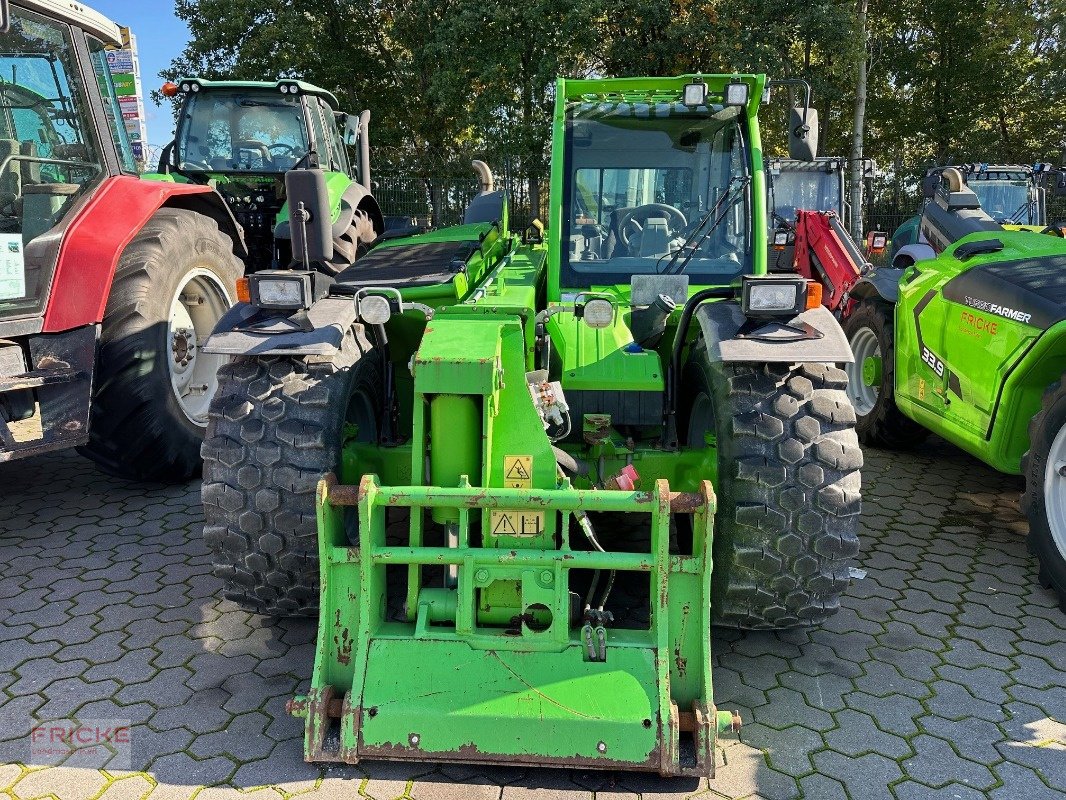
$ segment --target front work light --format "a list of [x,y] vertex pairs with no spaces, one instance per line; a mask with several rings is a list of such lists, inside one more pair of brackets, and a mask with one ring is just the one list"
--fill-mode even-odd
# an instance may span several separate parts
[[804,310],[807,304],[807,280],[801,277],[751,276],[743,276],[742,284],[741,308],[744,315],[750,317],[777,317],[794,316]]
[[362,322],[371,325],[384,325],[390,320],[392,312],[389,298],[379,295],[364,295],[358,299],[357,313]]
[[748,104],[749,88],[747,84],[740,82],[732,82],[726,85],[724,95],[724,104],[728,106],[735,106],[744,107]]
[[706,101],[707,89],[706,83],[700,82],[694,82],[685,85],[683,91],[683,104],[687,107],[693,108],[705,105]]
[[249,289],[250,301],[253,306],[270,309],[296,310],[309,308],[312,296],[312,277],[310,273],[285,270],[264,270],[249,276]]
[[584,303],[581,312],[581,317],[590,328],[606,328],[611,326],[614,320],[614,307],[610,300],[603,298],[591,298]]

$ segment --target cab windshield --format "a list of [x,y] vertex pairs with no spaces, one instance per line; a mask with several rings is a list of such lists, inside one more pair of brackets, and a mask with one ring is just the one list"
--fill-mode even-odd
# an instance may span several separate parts
[[201,91],[190,96],[180,121],[176,147],[177,167],[184,172],[236,172],[285,173],[307,155],[308,145],[305,120],[300,98],[275,92],[229,91]]
[[1028,180],[1022,178],[1010,180],[998,179],[982,179],[971,176],[967,184],[977,195],[983,210],[999,223],[1013,223],[1038,224],[1038,220],[1034,219],[1035,203],[1031,203]]
[[806,170],[782,170],[772,176],[771,199],[772,209],[777,216],[794,222],[797,209],[817,211],[833,211],[840,215],[842,210],[841,183],[840,174],[833,172]]
[[566,110],[566,166],[561,263],[563,285],[576,287],[628,283],[633,274],[687,273],[694,284],[727,284],[736,274],[751,271],[750,176],[742,118],[736,108],[689,109],[679,103],[648,104],[642,103],[571,103]]

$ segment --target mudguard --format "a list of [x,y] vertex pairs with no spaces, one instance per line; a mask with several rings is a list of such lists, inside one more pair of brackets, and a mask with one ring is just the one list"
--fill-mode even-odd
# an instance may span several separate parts
[[895,304],[899,297],[899,283],[904,269],[895,267],[878,267],[868,273],[856,283],[849,292],[849,296],[854,299],[860,300],[872,297],[878,297],[889,303]]
[[922,242],[907,245],[899,249],[893,257],[892,264],[893,266],[901,269],[919,261],[935,258],[936,254],[933,249],[928,243]]
[[356,308],[352,298],[339,298],[327,297],[315,302],[300,321],[280,316],[257,322],[253,318],[259,311],[248,303],[239,303],[228,311],[221,319],[202,347],[202,352],[235,356],[292,355],[330,357],[340,354],[345,336],[350,336],[356,317]]
[[[376,200],[370,192],[359,183],[351,181],[341,194],[338,216],[332,223],[332,233],[334,238],[338,238],[346,232],[352,223],[356,211],[362,211],[368,216],[377,235],[383,233],[385,229],[384,218]],[[274,233],[275,238],[284,239],[291,239],[289,212],[287,205],[279,215],[280,219],[275,228]]]
[[738,303],[724,301],[702,304],[694,314],[700,326],[708,355],[712,362],[784,363],[816,362],[821,363],[852,363],[854,357],[848,341],[835,317],[823,306],[807,310],[790,319],[749,321],[743,314]]

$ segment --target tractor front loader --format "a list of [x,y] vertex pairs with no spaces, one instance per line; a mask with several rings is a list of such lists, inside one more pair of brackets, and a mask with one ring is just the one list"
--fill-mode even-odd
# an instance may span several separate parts
[[[385,241],[327,284],[309,266],[251,277],[253,303],[238,305],[208,342],[208,349],[236,357],[222,372],[205,448],[205,534],[229,598],[264,614],[319,613],[318,645],[310,691],[289,704],[304,721],[307,760],[350,762],[375,758],[636,769],[667,775],[713,775],[715,736],[740,724],[735,714],[715,708],[710,675],[710,625],[774,628],[816,624],[837,611],[857,547],[860,454],[840,363],[852,357],[840,327],[800,276],[766,275],[766,207],[757,113],[764,75],[558,81],[552,148],[551,206],[546,244],[539,222],[517,237],[509,228],[506,198],[481,166],[485,191],[473,201],[463,226]],[[310,210],[301,228],[310,263],[328,258],[328,231],[315,225],[318,191],[311,184],[288,193]],[[793,137],[804,139],[804,109],[797,109]]]

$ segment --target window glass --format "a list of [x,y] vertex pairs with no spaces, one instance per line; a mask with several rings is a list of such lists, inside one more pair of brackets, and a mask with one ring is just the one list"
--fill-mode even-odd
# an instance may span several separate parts
[[90,56],[100,89],[109,128],[119,160],[120,166],[124,172],[134,173],[138,170],[130,142],[129,135],[123,120],[121,106],[115,88],[110,67],[108,63],[104,44],[94,37],[88,35],[87,39]]
[[695,284],[720,284],[751,268],[750,217],[750,179],[744,133],[735,109],[689,109],[678,103],[664,103],[652,109],[646,104],[627,102],[573,103],[567,108],[563,213],[564,232],[561,269],[564,288],[628,283],[633,275],[683,271]]
[[226,91],[195,92],[186,104],[180,124],[176,148],[177,163],[182,171],[284,173],[307,154],[308,145],[303,115],[299,98],[271,91]]
[[30,246],[38,237],[55,227],[104,172],[89,113],[88,88],[81,78],[69,27],[18,7],[12,9],[12,24],[8,33],[0,33],[0,315],[8,316],[39,311],[47,291],[55,259]]

